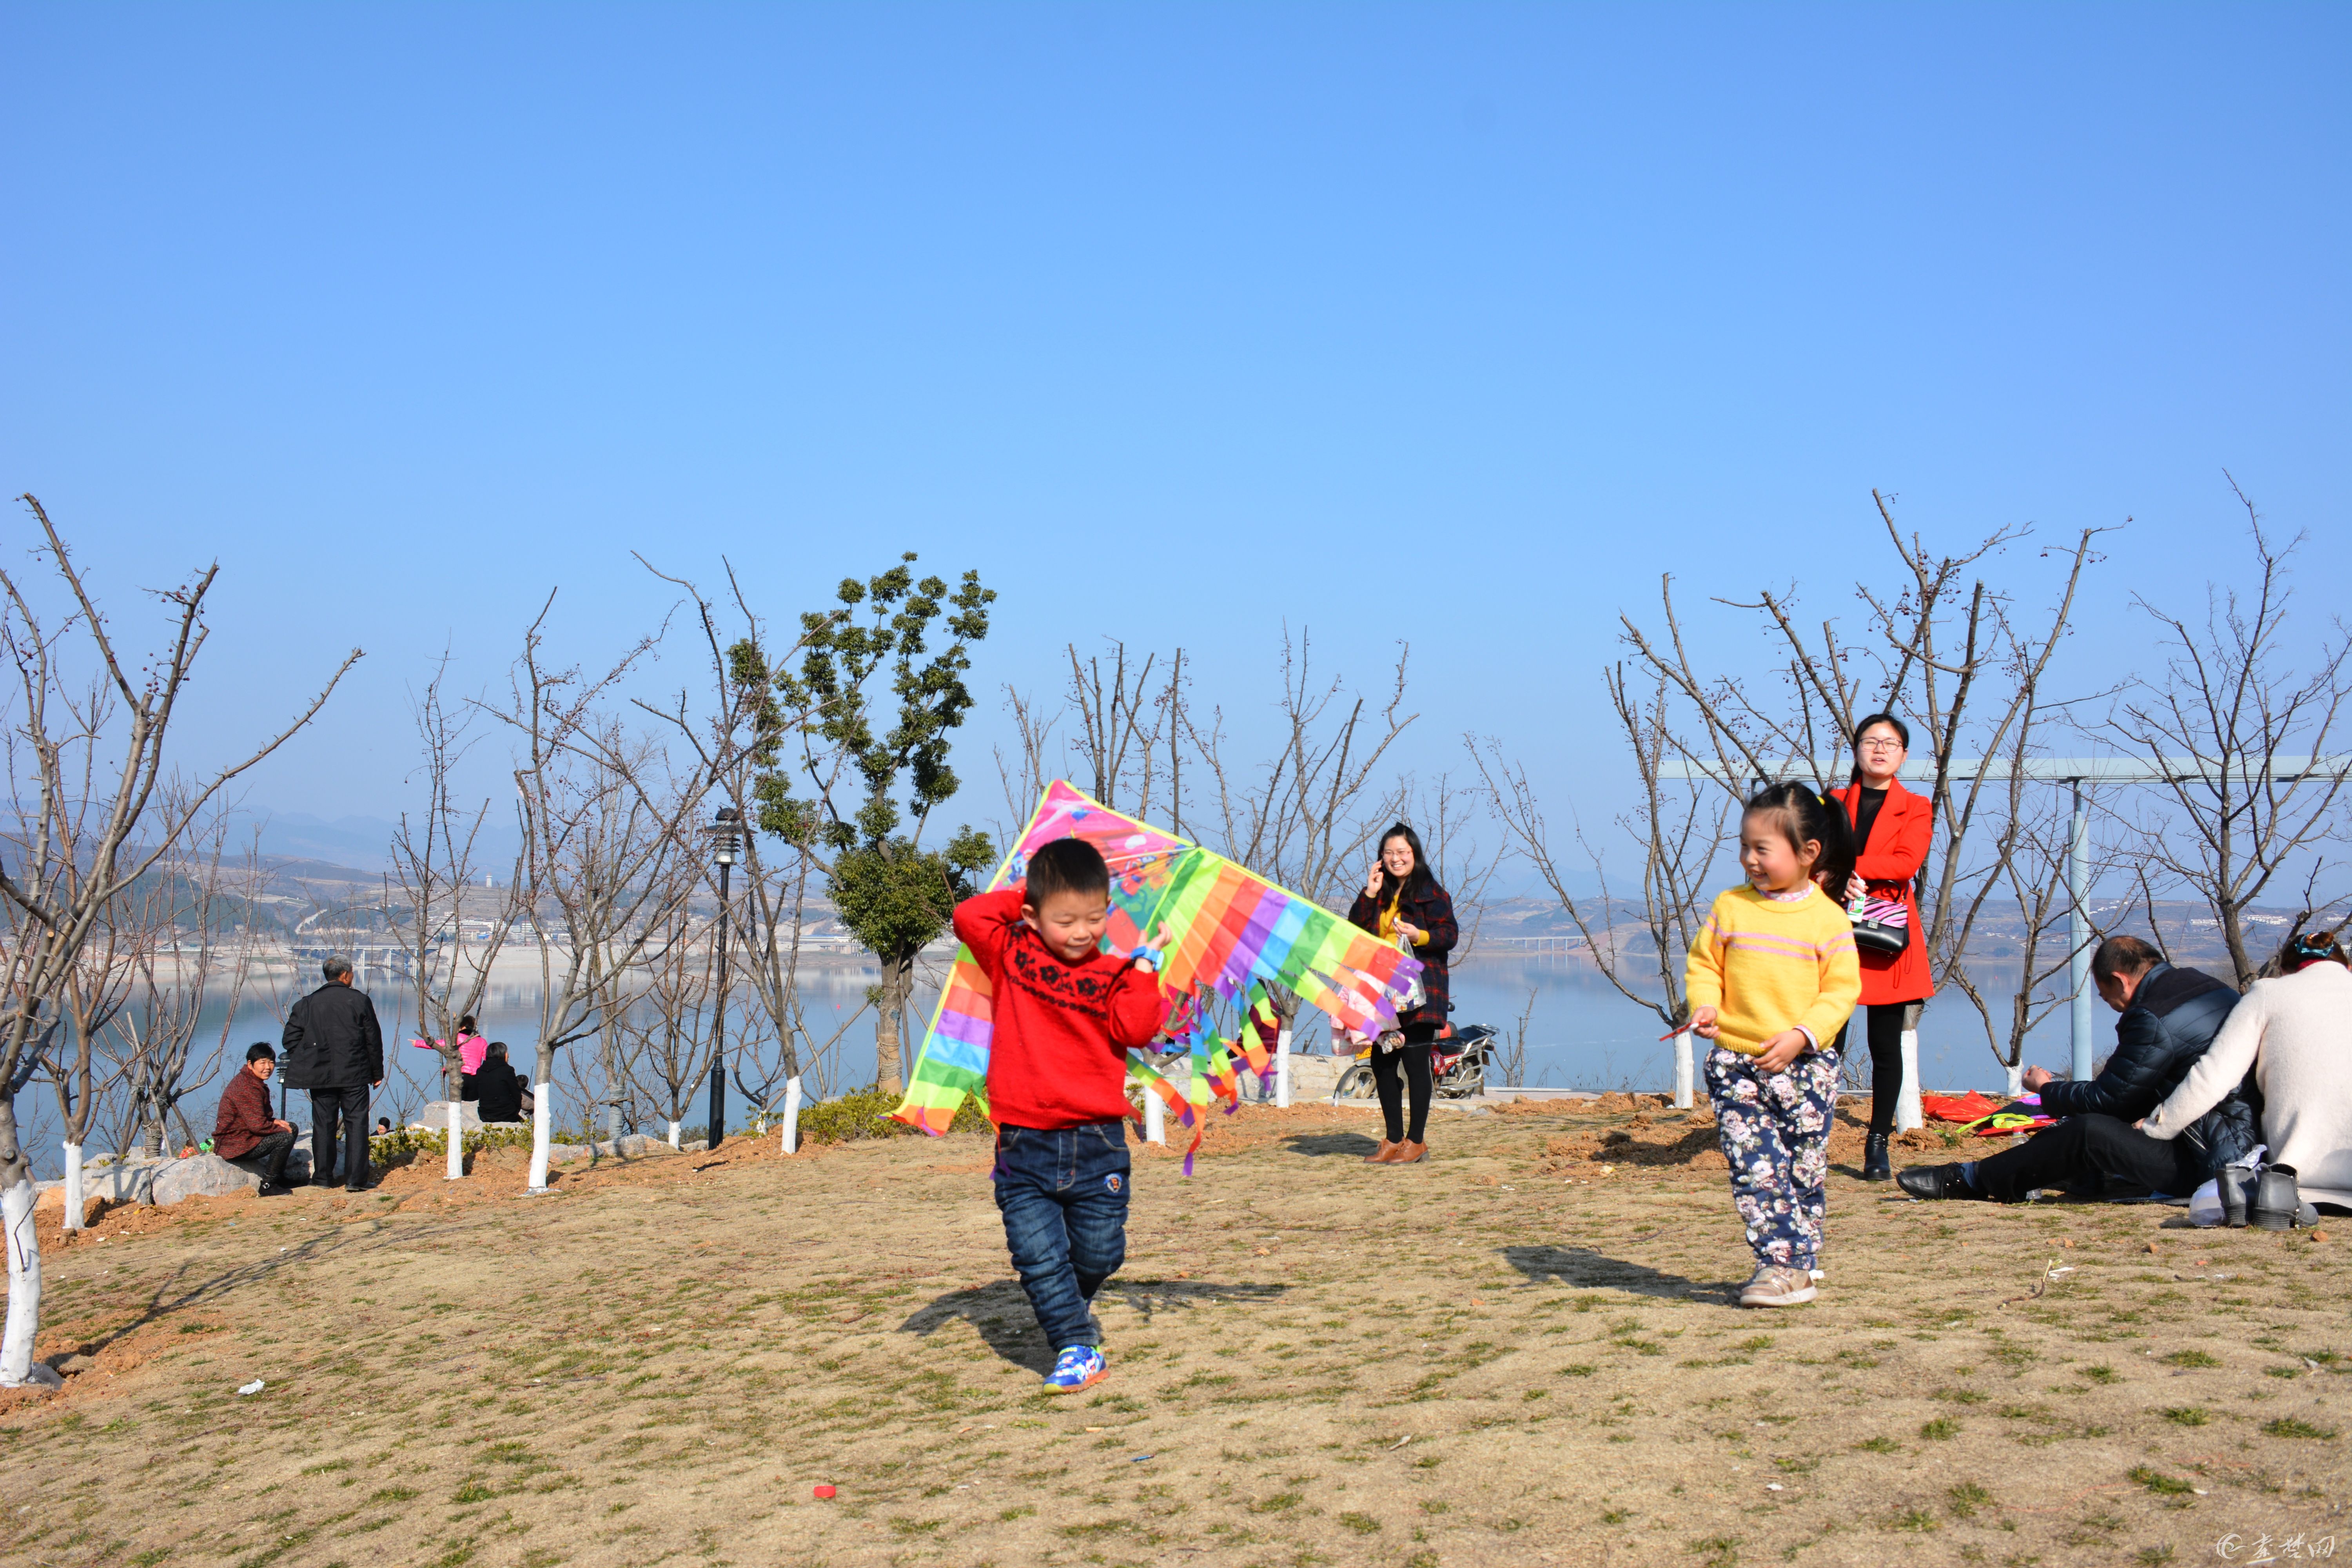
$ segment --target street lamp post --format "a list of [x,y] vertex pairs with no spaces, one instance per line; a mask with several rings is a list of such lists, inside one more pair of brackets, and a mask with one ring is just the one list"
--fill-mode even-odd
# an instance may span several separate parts
[[730,876],[740,847],[740,816],[736,807],[719,807],[708,831],[719,876],[719,898],[716,1005],[714,1016],[714,1048],[710,1069],[710,1087],[706,1149],[716,1150],[723,1135],[725,1110],[725,1018],[728,998],[728,964],[730,913]]

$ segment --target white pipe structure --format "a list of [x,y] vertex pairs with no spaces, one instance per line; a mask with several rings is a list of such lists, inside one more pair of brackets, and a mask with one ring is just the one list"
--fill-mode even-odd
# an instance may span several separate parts
[[[2069,1011],[2073,1075],[2079,1080],[2090,1079],[2095,1052],[2089,965],[2094,931],[2089,916],[2086,784],[2176,784],[2200,780],[2218,791],[2221,761],[2168,755],[2146,757],[2029,758],[2019,771],[2031,781],[2067,784],[2073,792],[2068,868],[2072,991]],[[2342,780],[2352,773],[2352,755],[2305,755],[2265,756],[2257,770],[2243,759],[2227,781],[2241,790],[2313,778]],[[1946,777],[1958,781],[2007,781],[2013,775],[2011,758],[1954,758],[1945,765]],[[1807,776],[1819,781],[1851,765],[1850,760],[1791,757],[1780,761],[1775,779]],[[1727,782],[1720,769],[1685,759],[1661,762],[1657,774],[1666,780]],[[1916,1108],[1916,1028],[1905,1031],[1906,1081],[1903,1092]],[[1912,782],[1933,781],[1938,770],[1931,758],[1907,761],[1897,776]],[[2018,1070],[2011,1069],[2011,1093],[2022,1092]],[[1916,1127],[1918,1121],[1905,1122],[1898,1100],[1898,1127]]]
[[[463,1122],[462,1101],[452,1100],[447,1107],[447,1145],[445,1179],[453,1181],[464,1179]],[[360,1146],[364,1149],[364,1142]]]
[[1694,1034],[1685,1028],[1674,1036],[1674,1104],[1676,1109],[1688,1110],[1695,1106],[1696,1073]]
[[796,1153],[798,1149],[798,1122],[803,1102],[803,1079],[797,1075],[786,1079],[780,1146],[782,1152],[788,1155]]
[[1276,1104],[1278,1109],[1289,1109],[1292,1101],[1290,1054],[1292,1033],[1287,1027],[1278,1031],[1275,1055],[1275,1088]]
[[86,1208],[82,1146],[76,1142],[64,1142],[63,1147],[63,1185],[64,1213],[62,1226],[65,1230],[83,1230]]
[[1142,1100],[1143,1118],[1143,1138],[1145,1142],[1165,1146],[1164,1104],[1158,1093],[1147,1083]]

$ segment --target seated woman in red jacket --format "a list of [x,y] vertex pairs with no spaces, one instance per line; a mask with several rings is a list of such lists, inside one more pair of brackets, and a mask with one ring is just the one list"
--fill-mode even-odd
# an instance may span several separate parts
[[[1932,803],[1904,789],[1896,776],[1907,755],[1908,728],[1892,714],[1877,713],[1862,720],[1853,734],[1856,760],[1852,784],[1830,795],[1843,805],[1853,834],[1856,868],[1843,894],[1883,905],[1898,905],[1908,940],[1899,953],[1861,949],[1862,1006],[1872,1068],[1873,1100],[1863,1172],[1865,1181],[1892,1180],[1888,1144],[1904,1076],[1900,1045],[1907,1008],[1934,994],[1914,886],[1933,841]],[[1837,1047],[1843,1051],[1846,1031],[1841,1030]]]
[[225,1088],[219,1104],[212,1143],[213,1153],[262,1177],[261,1196],[275,1195],[287,1190],[283,1173],[296,1136],[290,1122],[272,1117],[267,1085],[276,1068],[276,1051],[265,1042],[250,1047],[245,1066]]

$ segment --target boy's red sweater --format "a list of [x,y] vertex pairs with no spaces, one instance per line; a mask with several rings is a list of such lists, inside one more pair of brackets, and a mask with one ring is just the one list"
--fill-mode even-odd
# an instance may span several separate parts
[[1149,1044],[1165,1019],[1166,1008],[1154,975],[1127,961],[1098,953],[1073,965],[1055,955],[1021,914],[1026,892],[1019,885],[967,900],[954,910],[953,926],[992,982],[993,1023],[988,1079],[991,1111],[1000,1123],[1044,1131],[1120,1120],[1130,1110],[1124,1091],[1127,1048]]

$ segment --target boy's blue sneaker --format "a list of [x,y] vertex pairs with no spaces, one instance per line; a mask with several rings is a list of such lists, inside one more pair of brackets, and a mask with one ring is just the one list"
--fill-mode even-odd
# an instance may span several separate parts
[[1064,1349],[1059,1354],[1054,1368],[1044,1379],[1045,1386],[1052,1392],[1072,1393],[1089,1387],[1104,1379],[1108,1373],[1107,1360],[1097,1346],[1076,1345]]

